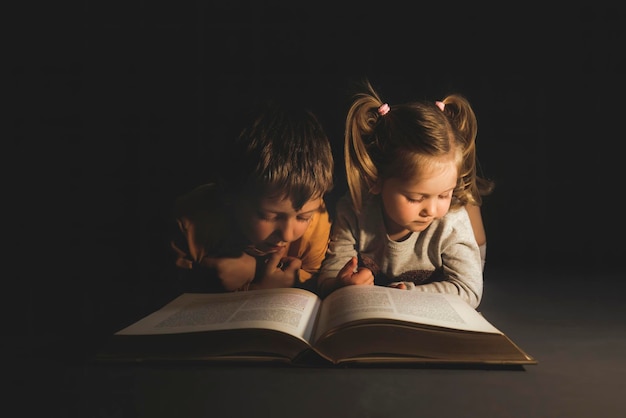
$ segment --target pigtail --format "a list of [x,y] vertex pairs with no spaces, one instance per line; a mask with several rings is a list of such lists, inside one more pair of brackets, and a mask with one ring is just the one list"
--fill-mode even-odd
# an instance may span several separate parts
[[469,203],[480,206],[482,203],[482,197],[491,193],[494,186],[493,182],[478,175],[477,170],[476,145],[477,131],[477,118],[469,102],[462,96],[457,94],[453,94],[448,96],[442,101],[445,106],[444,111],[458,132],[459,138],[463,145],[463,161],[460,174],[459,195],[459,199],[464,203]]
[[362,203],[364,192],[370,190],[376,183],[378,179],[378,171],[370,155],[369,148],[376,145],[377,139],[374,135],[374,129],[381,115],[376,111],[382,104],[380,99],[367,80],[365,84],[366,92],[355,95],[355,100],[351,106],[346,117],[344,151],[347,182],[355,210],[359,213]]

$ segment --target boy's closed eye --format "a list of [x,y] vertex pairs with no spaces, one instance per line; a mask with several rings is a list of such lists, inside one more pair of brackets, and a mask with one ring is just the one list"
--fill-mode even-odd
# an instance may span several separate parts
[[[257,216],[261,219],[268,222],[276,222],[284,220],[288,218],[289,216],[285,214],[268,213],[262,212],[257,212]],[[298,215],[297,214],[296,218],[299,222],[303,222],[305,223],[310,222],[313,217],[313,212],[307,212],[306,214]]]

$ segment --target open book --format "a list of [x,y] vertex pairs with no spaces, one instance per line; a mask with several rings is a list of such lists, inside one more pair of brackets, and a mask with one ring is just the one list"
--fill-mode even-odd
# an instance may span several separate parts
[[323,300],[308,290],[288,288],[217,294],[184,293],[160,309],[114,334],[109,345],[98,354],[100,359],[138,360],[280,361],[295,364],[305,364],[313,359],[329,364],[372,363],[446,363],[521,365],[538,363],[457,295],[419,292],[378,286],[348,286],[336,290]]

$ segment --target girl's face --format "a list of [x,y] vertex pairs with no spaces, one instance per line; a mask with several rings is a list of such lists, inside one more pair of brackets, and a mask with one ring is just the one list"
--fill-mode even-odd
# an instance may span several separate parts
[[280,197],[263,197],[255,204],[251,202],[241,205],[238,214],[238,219],[242,227],[242,231],[251,243],[251,250],[258,254],[266,254],[275,252],[284,247],[289,243],[297,240],[303,236],[313,217],[319,210],[323,202],[322,198],[307,201],[299,211],[294,210],[291,198],[282,196]]
[[420,175],[408,180],[402,180],[395,178],[384,180],[376,192],[380,193],[383,202],[385,221],[388,234],[392,240],[399,240],[405,237],[411,232],[419,232],[424,230],[436,219],[443,217],[449,210],[454,189],[457,183],[457,169],[455,164],[453,162],[444,164],[436,164],[421,171]]

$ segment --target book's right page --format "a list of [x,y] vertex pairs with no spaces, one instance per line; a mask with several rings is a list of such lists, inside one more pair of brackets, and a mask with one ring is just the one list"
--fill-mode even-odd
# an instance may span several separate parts
[[419,324],[460,330],[500,334],[502,333],[490,323],[479,313],[457,295],[449,294],[401,290],[395,288],[379,286],[346,286],[335,291],[325,298],[320,311],[315,339],[335,328],[340,327],[348,322],[386,319],[399,320]]
[[519,364],[534,364],[534,360],[513,343],[508,337],[489,322],[476,310],[457,295],[403,290],[377,286],[346,286],[335,291],[323,300],[314,338],[314,348],[321,356],[334,363],[424,363]]

